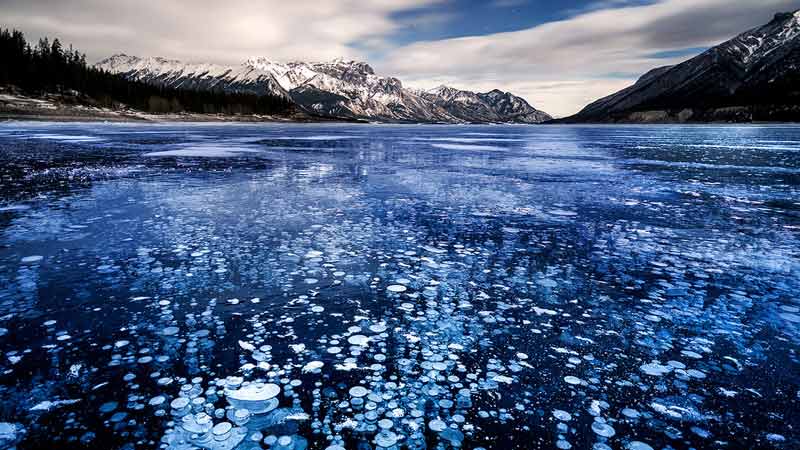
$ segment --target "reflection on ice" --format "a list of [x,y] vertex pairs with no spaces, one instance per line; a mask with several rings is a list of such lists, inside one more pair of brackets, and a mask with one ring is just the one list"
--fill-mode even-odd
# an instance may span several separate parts
[[479,151],[501,151],[505,149],[503,147],[487,145],[465,144],[455,144],[435,143],[430,145],[432,147],[445,150],[456,150]]
[[258,149],[250,147],[230,145],[226,146],[215,144],[197,144],[183,148],[144,153],[143,156],[158,157],[182,156],[187,157],[231,157],[249,153],[259,153]]

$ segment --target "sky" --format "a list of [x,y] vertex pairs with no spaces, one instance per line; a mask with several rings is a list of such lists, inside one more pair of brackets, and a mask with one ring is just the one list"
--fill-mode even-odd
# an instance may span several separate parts
[[632,84],[641,74],[655,67],[678,63],[740,33],[768,22],[776,12],[800,10],[800,0],[225,0],[0,0],[0,27],[20,29],[34,41],[41,36],[57,37],[85,52],[90,62],[118,53],[141,56],[160,56],[188,61],[238,64],[255,55],[282,61],[323,61],[339,57],[370,62],[379,75],[396,76],[407,86],[426,89],[444,84],[463,89],[486,91],[496,88],[520,95],[537,108],[559,117],[575,113],[588,103]]

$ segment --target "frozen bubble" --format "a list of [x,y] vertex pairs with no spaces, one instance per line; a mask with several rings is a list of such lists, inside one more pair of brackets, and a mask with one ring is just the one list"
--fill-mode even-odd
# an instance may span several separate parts
[[26,264],[38,262],[42,260],[44,256],[38,255],[30,255],[32,256],[28,256],[21,258],[21,262]]
[[398,440],[398,438],[396,434],[388,430],[384,430],[376,435],[375,440],[376,445],[380,448],[389,448],[395,446]]
[[655,376],[662,376],[668,373],[672,370],[672,367],[668,365],[662,365],[656,362],[641,365],[640,368],[641,371],[648,375]]
[[[492,380],[499,383],[512,384],[514,379],[507,376],[501,375],[496,375],[496,376],[492,378]],[[569,380],[567,380],[568,383],[573,384],[580,384],[580,379],[576,378],[577,382],[573,383]]]
[[677,369],[685,369],[686,367],[686,365],[678,361],[671,360],[666,363],[670,366]]
[[572,448],[572,446],[568,441],[561,439],[556,442],[556,447],[559,449],[564,450],[568,450]]
[[310,259],[319,258],[319,257],[323,256],[324,253],[320,251],[314,250],[310,250],[305,254],[305,258]]
[[305,364],[302,368],[302,372],[305,373],[314,371],[319,369],[323,367],[324,363],[321,361],[312,361]]
[[579,385],[583,382],[580,378],[573,376],[567,376],[563,378],[565,382],[571,385]]
[[643,442],[639,441],[632,441],[627,444],[626,449],[629,450],[654,450],[651,446]]
[[216,440],[225,440],[228,436],[232,429],[232,424],[228,422],[221,422],[213,426],[212,432]]
[[385,331],[386,331],[387,327],[383,324],[374,324],[369,327],[369,328],[371,332],[376,333],[381,333]]
[[689,350],[683,350],[682,349],[681,354],[687,357],[694,359],[702,359],[702,355],[696,352]]
[[225,392],[231,406],[241,409],[248,409],[254,414],[261,414],[269,411],[273,409],[277,406],[277,402],[272,401],[280,392],[280,386],[270,383],[253,383],[244,386],[237,390]]
[[251,416],[251,412],[246,409],[236,409],[233,414],[232,420],[238,425],[241,426],[245,425],[249,420]]
[[311,311],[315,313],[319,313],[324,311],[326,309],[323,307],[318,305],[311,307]]
[[173,409],[179,411],[184,409],[189,406],[190,401],[188,398],[184,397],[179,397],[171,401],[170,406]]
[[557,420],[565,422],[570,421],[572,417],[571,414],[565,411],[557,409],[553,410],[553,415]]
[[100,413],[108,413],[114,411],[117,407],[118,403],[113,401],[111,402],[107,402],[101,405],[99,409]]
[[609,438],[615,435],[615,431],[613,427],[605,423],[595,421],[592,425],[592,430],[598,435],[604,437]]
[[360,398],[366,396],[369,392],[365,387],[361,386],[355,386],[351,388],[350,388],[349,392],[350,396],[356,398]]
[[401,293],[406,291],[407,290],[406,286],[400,285],[391,285],[387,287],[387,290],[394,293]]
[[706,374],[703,372],[699,370],[695,369],[689,369],[685,371],[687,375],[693,378],[702,379],[706,378]]
[[353,335],[348,338],[348,342],[352,345],[355,345],[364,347],[368,346],[369,340],[370,339],[366,336],[362,335]]
[[239,347],[247,351],[254,351],[257,349],[254,345],[250,343],[245,341],[239,340],[238,343]]
[[440,437],[445,440],[449,441],[456,448],[461,447],[461,443],[465,437],[462,432],[453,428],[447,427],[441,432]]
[[629,418],[633,418],[634,419],[640,417],[640,413],[637,410],[629,408],[625,408],[621,411],[624,416],[625,416]]
[[787,439],[784,436],[776,433],[768,433],[766,437],[768,441],[773,442],[783,442]]
[[439,432],[443,431],[447,427],[446,423],[441,420],[437,419],[436,419],[429,421],[429,427],[432,431]]
[[209,432],[213,426],[212,418],[205,413],[203,412],[194,415],[190,414],[183,417],[181,426],[185,430],[191,433],[198,434],[204,434]]

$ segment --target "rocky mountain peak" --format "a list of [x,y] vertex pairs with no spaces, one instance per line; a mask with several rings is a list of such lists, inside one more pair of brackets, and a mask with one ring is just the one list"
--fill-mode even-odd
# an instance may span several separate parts
[[[464,122],[540,122],[549,118],[546,114],[542,115],[525,102],[494,101],[491,94],[485,98],[475,92],[444,86],[425,92],[405,88],[398,78],[378,76],[368,62],[340,59],[324,62],[277,62],[261,56],[249,58],[240,66],[228,66],[209,64],[187,64],[163,58],[140,58],[119,54],[101,61],[96,66],[136,80],[173,87],[197,89],[221,89],[229,91],[281,95],[295,102],[299,107],[315,114],[386,121],[459,123]],[[497,90],[498,99],[507,93]],[[532,117],[533,112],[540,114]]]

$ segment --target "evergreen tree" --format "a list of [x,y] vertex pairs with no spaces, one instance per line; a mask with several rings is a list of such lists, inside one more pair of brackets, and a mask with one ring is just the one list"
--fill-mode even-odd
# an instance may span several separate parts
[[37,95],[48,92],[61,93],[74,90],[81,93],[83,102],[99,106],[116,108],[124,105],[147,112],[184,112],[226,114],[286,114],[291,108],[291,103],[284,98],[270,95],[261,95],[167,88],[129,80],[120,75],[109,73],[87,65],[85,55],[71,46],[65,50],[59,39],[41,38],[34,48],[26,41],[22,32],[0,28],[0,86],[13,85],[32,95]]

